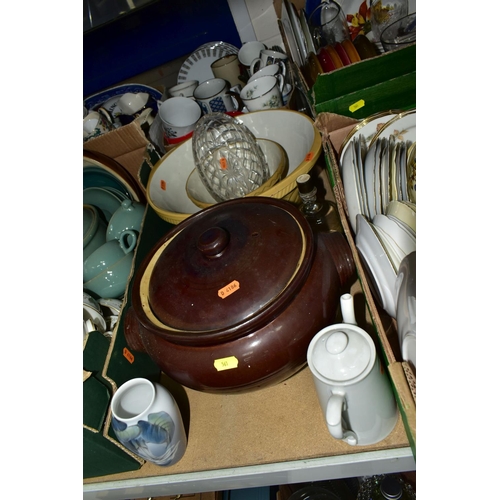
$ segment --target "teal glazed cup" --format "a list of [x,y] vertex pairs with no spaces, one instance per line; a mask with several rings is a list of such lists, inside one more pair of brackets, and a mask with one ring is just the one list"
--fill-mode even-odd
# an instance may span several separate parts
[[141,229],[144,213],[146,208],[143,204],[135,203],[128,199],[123,201],[121,205],[114,213],[109,221],[106,234],[106,241],[110,241],[115,239],[119,239],[121,234],[125,231],[129,231],[132,230],[139,233]]
[[106,242],[106,226],[100,217],[96,208],[92,205],[84,204],[83,207],[83,260],[85,261],[89,255],[90,255],[98,248]]
[[86,292],[90,291],[102,299],[119,299],[123,297],[125,292],[131,271],[133,262],[133,251],[122,257],[119,261],[110,266],[94,277],[83,284],[83,288]]
[[107,270],[122,259],[125,255],[130,254],[131,260],[133,256],[133,251],[137,243],[137,235],[135,231],[129,230],[122,232],[118,240],[113,240],[105,243],[95,250],[83,263],[83,278],[84,282],[91,280],[102,272]]

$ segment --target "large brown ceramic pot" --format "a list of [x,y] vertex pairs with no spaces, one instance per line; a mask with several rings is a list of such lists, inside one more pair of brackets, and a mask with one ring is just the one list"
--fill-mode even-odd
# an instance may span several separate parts
[[188,218],[164,236],[153,248],[137,270],[132,290],[132,303],[125,316],[125,336],[130,349],[147,352],[167,375],[187,387],[202,391],[225,393],[249,391],[281,382],[305,366],[309,342],[317,332],[334,321],[340,296],[352,282],[354,267],[351,251],[345,238],[341,233],[314,235],[305,218],[297,208],[289,202],[265,197],[252,197],[219,203]]

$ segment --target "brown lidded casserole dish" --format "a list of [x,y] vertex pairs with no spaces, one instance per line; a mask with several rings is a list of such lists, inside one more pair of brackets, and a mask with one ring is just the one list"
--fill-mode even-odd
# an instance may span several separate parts
[[230,393],[254,390],[283,381],[305,366],[308,344],[317,332],[334,321],[340,297],[351,285],[355,270],[351,251],[343,233],[333,233],[314,235],[307,221],[297,207],[286,201],[264,197],[249,197],[219,203],[191,216],[162,237],[137,269],[132,291],[132,303],[125,316],[125,336],[130,349],[146,352],[168,376],[189,388],[209,392]]

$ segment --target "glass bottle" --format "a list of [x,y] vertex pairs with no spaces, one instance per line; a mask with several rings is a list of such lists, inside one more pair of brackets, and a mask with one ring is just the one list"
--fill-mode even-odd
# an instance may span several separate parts
[[312,178],[309,174],[301,174],[296,181],[301,201],[300,209],[308,221],[314,232],[343,232],[338,210],[334,203],[319,196],[317,189]]

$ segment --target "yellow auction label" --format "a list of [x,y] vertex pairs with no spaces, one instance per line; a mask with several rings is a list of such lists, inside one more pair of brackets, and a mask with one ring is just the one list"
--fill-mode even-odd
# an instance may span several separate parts
[[350,106],[349,109],[350,112],[354,112],[359,109],[365,106],[365,101],[361,99],[361,100],[358,101]]
[[234,356],[229,356],[231,357],[222,358],[215,360],[214,361],[214,367],[215,367],[217,371],[221,371],[236,368],[238,367],[238,359]]

